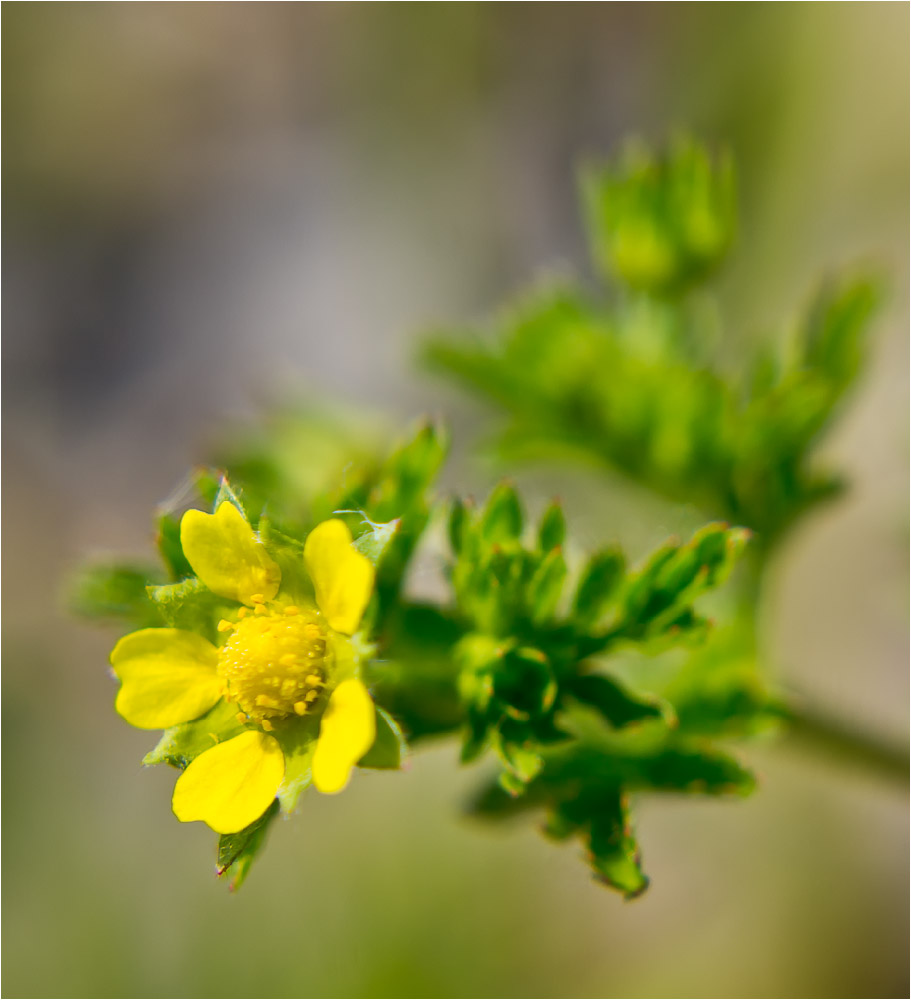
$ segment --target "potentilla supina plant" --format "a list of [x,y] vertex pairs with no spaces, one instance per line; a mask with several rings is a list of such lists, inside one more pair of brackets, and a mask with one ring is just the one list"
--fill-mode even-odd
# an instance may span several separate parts
[[[312,743],[311,780],[321,793],[339,793],[347,784],[352,768],[372,746],[376,735],[375,706],[360,676],[360,665],[371,649],[357,632],[374,586],[374,565],[354,547],[348,527],[341,519],[326,520],[310,531],[301,554],[312,589],[300,585],[291,573],[285,581],[280,567],[236,505],[224,500],[212,514],[189,509],[181,520],[180,537],[184,555],[203,586],[229,603],[217,625],[218,644],[195,631],[176,628],[145,628],[122,637],[111,652],[111,663],[121,686],[115,702],[118,713],[130,724],[143,729],[166,729],[207,716],[228,720],[209,735],[213,745],[195,757],[179,775],[171,806],[179,821],[202,821],[221,834],[237,833],[258,820],[273,802],[287,774],[283,745]],[[234,711],[212,712],[219,704]]]

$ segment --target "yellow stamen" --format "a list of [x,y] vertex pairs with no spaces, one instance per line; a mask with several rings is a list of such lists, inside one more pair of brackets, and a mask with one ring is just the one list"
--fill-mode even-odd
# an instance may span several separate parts
[[284,614],[288,616],[293,616],[299,614],[299,607],[292,605],[288,605],[284,610]]
[[264,604],[265,600],[264,595],[260,593],[252,595],[250,599],[252,603],[257,604]]
[[296,615],[287,615],[285,606],[271,602],[254,606],[252,615],[238,621],[219,650],[217,669],[227,688],[227,698],[236,703],[245,713],[245,721],[260,724],[265,720],[275,723],[284,716],[305,714],[319,698],[333,667],[334,649],[329,643],[326,631],[317,625],[317,612],[302,607]]
[[261,719],[261,725],[264,731],[268,732],[272,731],[274,727],[268,719]]
[[235,628],[234,623],[224,619],[223,619],[218,622],[217,629],[220,632],[226,632],[231,631]]
[[237,721],[243,724],[247,722],[247,717],[246,713],[242,712],[237,712],[236,717]]

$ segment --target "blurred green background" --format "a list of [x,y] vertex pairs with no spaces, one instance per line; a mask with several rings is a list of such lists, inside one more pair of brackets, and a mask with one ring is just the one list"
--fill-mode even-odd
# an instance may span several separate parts
[[[391,426],[426,410],[449,413],[457,448],[448,483],[486,492],[492,471],[466,454],[479,416],[454,390],[416,372],[413,358],[424,328],[480,319],[533,275],[587,266],[573,182],[580,157],[610,152],[629,134],[658,140],[677,127],[731,145],[739,161],[743,215],[739,248],[719,286],[731,329],[743,337],[769,337],[800,306],[824,267],[869,259],[887,276],[891,296],[878,324],[872,366],[824,452],[852,479],[850,495],[803,523],[778,564],[764,628],[788,685],[884,737],[903,740],[907,725],[908,6],[894,3],[24,4],[4,6],[6,148],[4,684],[5,996],[723,997],[907,996],[907,803],[899,788],[803,754],[786,742],[747,748],[764,787],[748,802],[645,801],[637,822],[653,889],[630,905],[593,883],[573,851],[548,845],[527,825],[493,832],[459,819],[458,805],[478,776],[458,770],[451,744],[417,755],[408,774],[363,774],[342,797],[309,796],[295,821],[279,825],[246,887],[234,898],[213,878],[213,835],[198,825],[180,826],[169,813],[172,772],[138,766],[153,738],[118,721],[105,661],[114,637],[72,621],[62,609],[66,575],[86,553],[149,554],[152,510],[202,458],[225,421],[255,420],[281,392],[386,414]],[[624,486],[541,468],[521,478],[540,497],[560,492],[584,543],[617,537],[635,556],[692,517]]]

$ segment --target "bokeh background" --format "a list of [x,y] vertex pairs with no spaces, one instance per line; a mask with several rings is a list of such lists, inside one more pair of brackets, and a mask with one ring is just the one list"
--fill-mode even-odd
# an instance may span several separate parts
[[[459,819],[458,804],[479,776],[458,770],[451,745],[416,756],[407,775],[364,775],[340,798],[307,797],[301,817],[279,825],[246,887],[234,897],[212,877],[212,834],[174,821],[168,807],[173,774],[138,764],[151,739],[115,717],[105,659],[114,636],[69,619],[63,606],[67,575],[87,554],[149,554],[151,513],[229,425],[255,421],[288,394],[399,424],[427,410],[450,415],[457,449],[449,481],[483,493],[493,476],[468,450],[479,416],[455,391],[419,373],[413,360],[423,329],[481,319],[536,274],[587,266],[573,183],[580,157],[608,153],[630,134],[659,140],[677,127],[732,146],[740,163],[743,220],[739,250],[719,284],[732,338],[770,337],[800,305],[825,267],[873,260],[890,284],[869,372],[823,451],[853,480],[850,495],[804,523],[779,563],[765,621],[768,644],[789,685],[886,738],[904,741],[907,726],[908,10],[906,4],[326,3],[23,3],[4,5],[5,160],[4,577],[4,995],[14,997],[421,997],[672,997],[907,996],[907,800],[901,788],[810,756],[788,742],[748,748],[764,787],[748,802],[645,801],[637,821],[653,889],[630,905],[592,883],[574,848],[549,845],[528,824],[494,832]],[[537,496],[561,492],[584,542],[616,537],[640,554],[680,518],[616,484],[606,508],[586,476],[539,468],[523,480]]]

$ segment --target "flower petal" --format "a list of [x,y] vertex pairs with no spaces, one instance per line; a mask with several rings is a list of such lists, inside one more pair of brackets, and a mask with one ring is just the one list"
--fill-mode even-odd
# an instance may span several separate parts
[[308,572],[313,582],[318,605],[334,630],[349,635],[355,632],[371,595],[374,582],[374,568],[368,559],[354,548],[350,531],[341,519],[332,519],[319,524],[307,537],[304,549],[304,556]]
[[216,745],[193,760],[178,779],[173,793],[172,810],[181,822],[201,820],[218,833],[227,834],[240,831],[260,817],[274,799],[284,774],[284,761],[280,746],[274,738],[258,731],[249,730],[237,737]]
[[313,760],[313,782],[320,792],[331,794],[341,791],[347,784],[351,769],[373,744],[376,734],[375,710],[373,702],[364,684],[355,678],[341,682],[333,693],[322,718],[319,736]]
[[196,719],[212,708],[222,695],[223,683],[216,672],[217,648],[204,638],[191,632],[170,628],[147,628],[124,636],[113,649],[110,659],[115,673],[122,683],[115,702],[116,709],[125,720],[138,728],[159,729]]
[[265,601],[274,598],[280,585],[281,575],[279,566],[269,555],[240,511],[230,501],[223,501],[212,515],[194,509],[186,512],[181,521],[180,532],[182,548],[189,563],[203,584],[215,594],[250,605],[254,595],[261,595]]

